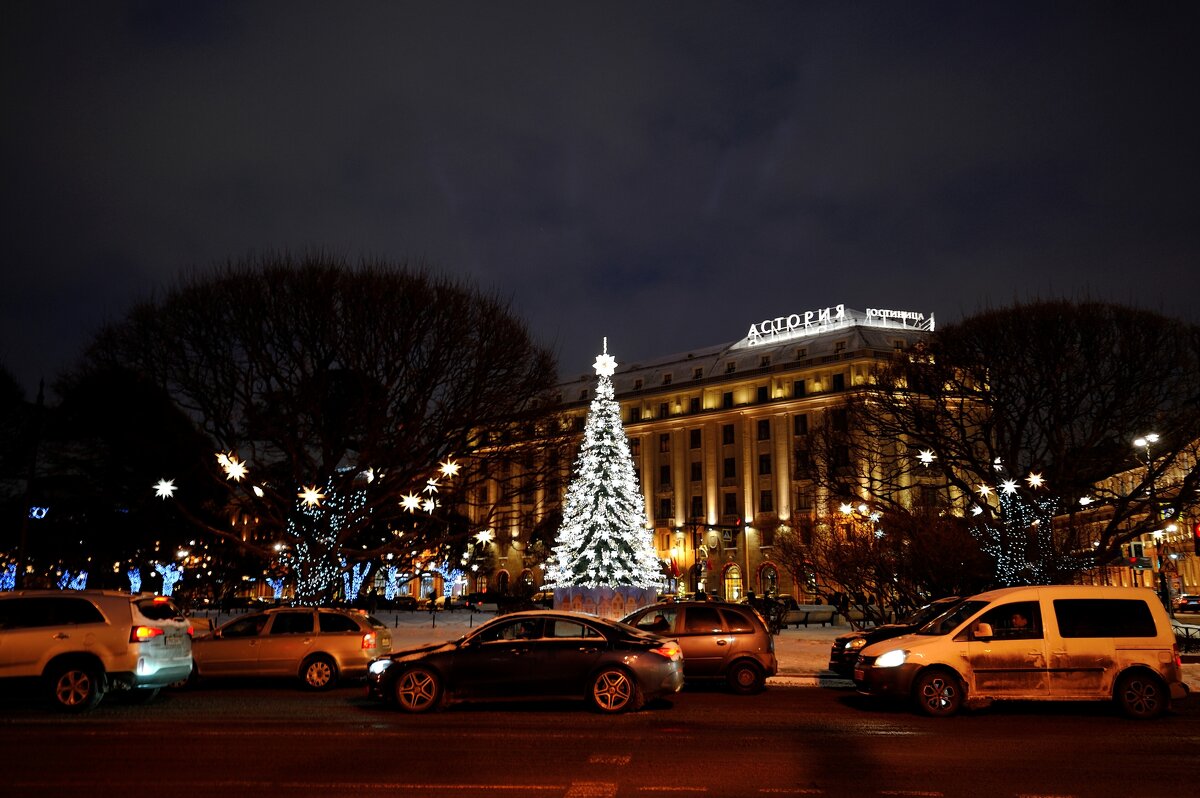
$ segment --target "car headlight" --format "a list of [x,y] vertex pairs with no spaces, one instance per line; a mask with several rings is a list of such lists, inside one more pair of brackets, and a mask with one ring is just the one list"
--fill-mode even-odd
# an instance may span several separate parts
[[369,666],[369,672],[372,674],[377,675],[381,674],[389,668],[393,663],[391,659],[378,659],[371,662]]
[[845,643],[844,648],[851,651],[863,648],[867,643],[866,638],[855,638]]
[[886,652],[878,657],[874,663],[876,668],[890,668],[902,665],[906,660],[907,651],[901,649],[897,649]]

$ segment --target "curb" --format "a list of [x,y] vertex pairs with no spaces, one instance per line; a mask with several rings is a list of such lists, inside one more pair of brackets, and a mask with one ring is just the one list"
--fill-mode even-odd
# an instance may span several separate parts
[[814,674],[779,674],[766,680],[767,686],[792,687],[816,687],[839,688],[854,688],[854,681],[833,675],[825,676]]

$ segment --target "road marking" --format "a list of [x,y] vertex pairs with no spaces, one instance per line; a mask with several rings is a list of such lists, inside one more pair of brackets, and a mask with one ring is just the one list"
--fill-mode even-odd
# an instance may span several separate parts
[[638,788],[639,791],[648,792],[690,792],[705,793],[708,791],[706,787],[691,787],[669,786],[644,786]]
[[619,784],[610,782],[573,782],[565,794],[565,798],[615,798]]
[[879,794],[883,795],[906,796],[912,796],[915,798],[940,798],[945,794],[937,791],[901,790],[882,790]]
[[766,794],[780,794],[803,795],[822,795],[826,792],[822,789],[814,788],[760,788],[758,792]]
[[588,764],[627,765],[631,759],[631,755],[610,755],[594,754],[589,757]]

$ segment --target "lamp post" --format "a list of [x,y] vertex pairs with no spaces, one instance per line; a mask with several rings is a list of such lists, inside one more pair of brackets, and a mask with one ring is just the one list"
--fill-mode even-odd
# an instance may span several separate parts
[[[1150,513],[1156,527],[1160,521],[1156,500],[1156,479],[1153,474],[1153,467],[1152,446],[1159,441],[1159,435],[1155,433],[1149,433],[1134,439],[1133,444],[1135,448],[1145,450],[1146,477],[1149,484],[1148,489],[1149,497]],[[1156,554],[1160,599],[1173,618],[1173,609],[1165,569],[1167,549],[1166,540],[1162,530],[1155,529]]]

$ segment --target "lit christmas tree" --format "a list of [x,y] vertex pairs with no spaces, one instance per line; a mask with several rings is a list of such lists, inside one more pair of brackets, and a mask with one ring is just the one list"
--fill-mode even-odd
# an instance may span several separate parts
[[[570,603],[572,608],[612,615],[655,599],[654,590],[662,584],[661,571],[627,439],[623,429],[611,379],[617,364],[606,348],[594,365],[599,378],[596,394],[591,404],[573,478],[566,497],[562,521],[547,572],[547,582],[556,589],[556,606]],[[566,588],[606,588],[619,591],[621,596],[577,600],[578,593],[562,593]],[[605,612],[614,603],[618,606]]]

